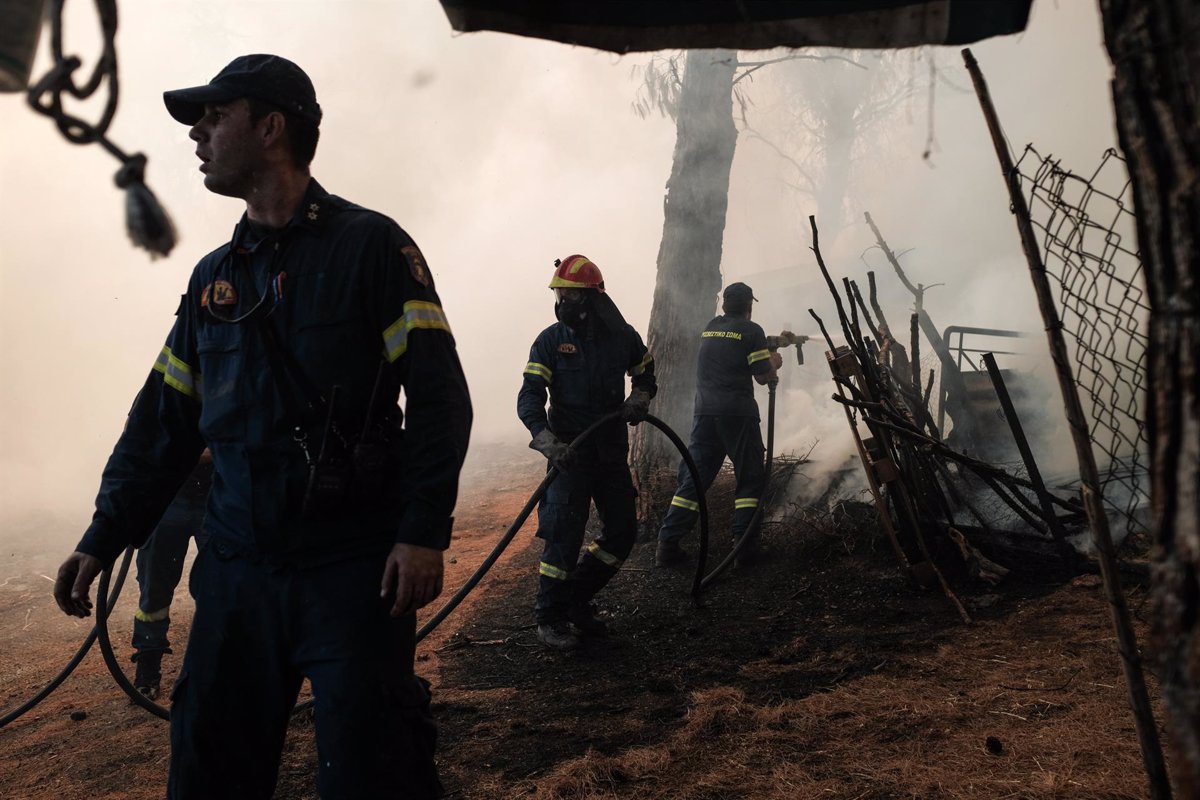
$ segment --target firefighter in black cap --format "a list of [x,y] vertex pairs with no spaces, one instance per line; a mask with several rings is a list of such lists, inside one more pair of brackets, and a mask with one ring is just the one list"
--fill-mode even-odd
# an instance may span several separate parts
[[[579,645],[579,636],[604,634],[605,623],[596,617],[591,600],[619,570],[636,541],[636,496],[627,461],[628,437],[626,422],[634,425],[644,420],[657,389],[653,361],[637,331],[627,324],[606,291],[599,267],[582,255],[572,255],[558,262],[550,286],[556,296],[555,312],[558,322],[545,329],[533,343],[518,398],[518,415],[533,437],[530,445],[561,470],[538,507],[538,536],[544,540],[535,610],[538,639],[552,649],[571,650]],[[621,417],[597,429],[568,456],[568,446],[578,434],[605,415],[620,409]],[[602,531],[580,556],[592,501],[602,524]],[[625,398],[625,375],[631,376],[631,393]]]
[[[704,484],[697,489],[685,464],[679,466],[679,485],[659,531],[655,562],[659,566],[669,566],[686,560],[687,554],[678,541],[691,530],[699,512],[698,491],[707,491],[728,455],[735,471],[736,483],[733,535],[735,543],[746,532],[758,506],[766,480],[760,418],[752,381],[765,385],[774,380],[783,360],[779,354],[771,352],[762,327],[751,321],[752,303],[756,300],[750,287],[741,282],[731,284],[723,291],[722,315],[711,320],[702,332],[698,356],[694,419],[689,450]],[[750,563],[757,554],[757,542],[747,542],[739,554],[739,563]]]
[[169,113],[190,128],[207,189],[246,202],[231,241],[204,257],[195,268],[169,336],[137,399],[105,469],[92,524],[58,573],[54,596],[66,614],[88,616],[90,582],[128,545],[144,541],[207,445],[216,469],[203,526],[209,541],[197,556],[190,581],[196,605],[187,650],[172,697],[169,798],[271,798],[290,713],[305,678],[313,688],[318,759],[317,791],[323,798],[434,798],[441,790],[434,759],[436,736],[426,685],[414,675],[415,611],[438,596],[472,413],[450,327],[423,257],[412,239],[391,219],[330,194],[309,175],[322,114],[310,79],[298,66],[276,55],[237,57],[207,85],[163,94]]

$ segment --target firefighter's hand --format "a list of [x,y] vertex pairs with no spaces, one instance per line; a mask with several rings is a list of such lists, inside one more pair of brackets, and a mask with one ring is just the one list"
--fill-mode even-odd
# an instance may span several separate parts
[[443,558],[441,550],[414,545],[398,543],[393,546],[386,562],[380,592],[381,599],[393,593],[395,598],[389,615],[397,617],[413,612],[434,600],[441,593],[443,586]]
[[544,429],[530,442],[529,447],[543,454],[552,466],[564,471],[570,466],[572,460],[569,446],[562,442],[548,429]]
[[649,405],[651,398],[648,392],[640,389],[634,389],[623,403],[621,410],[622,419],[632,425],[636,425],[645,420],[649,412]]
[[782,356],[779,352],[773,352],[769,354],[770,365],[771,363],[773,370],[781,369],[783,361]]
[[103,569],[103,563],[96,557],[76,551],[63,562],[58,571],[54,589],[54,597],[61,610],[67,615],[83,618],[91,615],[92,603],[89,597],[89,588],[96,577]]

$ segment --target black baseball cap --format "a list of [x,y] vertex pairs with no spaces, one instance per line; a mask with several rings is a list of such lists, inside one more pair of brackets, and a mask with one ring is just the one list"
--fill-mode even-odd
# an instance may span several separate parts
[[267,54],[254,54],[236,57],[206,85],[163,92],[165,106],[173,118],[184,124],[193,125],[201,119],[205,104],[218,104],[244,97],[255,98],[279,107],[319,125],[322,115],[311,80],[299,66],[283,57]]
[[723,292],[723,298],[728,299],[748,299],[757,301],[753,294],[751,287],[742,282],[735,282],[726,287]]

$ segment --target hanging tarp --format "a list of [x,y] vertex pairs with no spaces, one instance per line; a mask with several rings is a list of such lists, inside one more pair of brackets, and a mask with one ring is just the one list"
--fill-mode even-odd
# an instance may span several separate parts
[[546,39],[622,53],[665,49],[720,48],[747,50],[789,47],[901,48],[924,45],[963,45],[994,36],[1020,32],[1026,27],[1032,0],[440,0],[454,30],[464,32],[488,30]]

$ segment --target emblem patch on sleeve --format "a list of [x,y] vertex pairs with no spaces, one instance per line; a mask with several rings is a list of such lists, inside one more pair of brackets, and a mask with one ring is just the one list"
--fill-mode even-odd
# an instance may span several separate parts
[[214,283],[210,283],[203,289],[200,301],[201,307],[206,307],[211,299],[212,304],[220,306],[237,304],[237,293],[232,284],[224,280],[218,280]]
[[414,245],[402,247],[400,252],[404,255],[409,267],[410,273],[415,281],[425,288],[430,287],[430,276],[422,255],[419,249]]
[[566,354],[573,354],[578,352],[577,346],[572,343],[567,342],[559,344],[558,352]]

